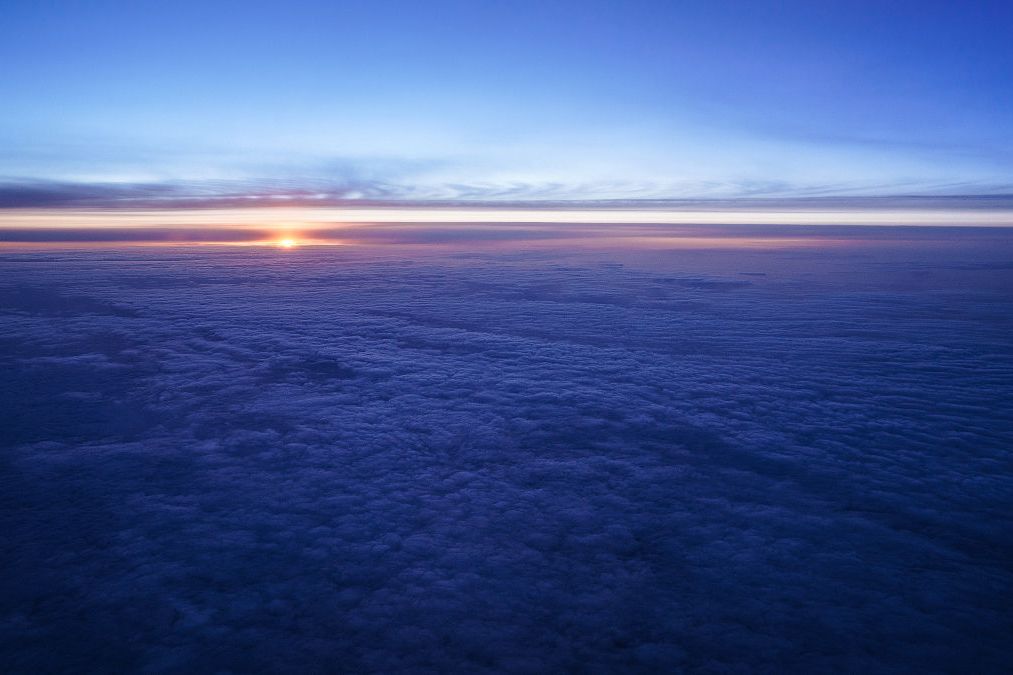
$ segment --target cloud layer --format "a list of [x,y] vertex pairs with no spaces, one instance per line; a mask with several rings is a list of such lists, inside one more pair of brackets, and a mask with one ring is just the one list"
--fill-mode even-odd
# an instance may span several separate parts
[[412,182],[393,172],[389,177],[350,176],[332,180],[318,179],[166,181],[158,182],[81,182],[28,179],[0,179],[0,209],[221,209],[284,206],[339,207],[370,206],[450,206],[473,205],[560,208],[595,206],[690,209],[699,208],[781,208],[806,210],[816,208],[892,208],[935,209],[941,208],[1010,209],[1013,205],[1013,184],[969,182],[919,186],[911,196],[912,185],[899,184],[886,186],[802,185],[785,182],[672,183],[668,184],[621,182],[578,184],[521,182]]
[[1003,403],[1013,397],[1013,245],[1008,241],[969,254],[889,241],[868,249],[574,253],[545,250],[248,249],[9,253],[0,257],[2,517],[6,537],[0,654],[13,671],[278,672],[782,672],[1007,671],[1013,664],[1009,649],[1013,418]]

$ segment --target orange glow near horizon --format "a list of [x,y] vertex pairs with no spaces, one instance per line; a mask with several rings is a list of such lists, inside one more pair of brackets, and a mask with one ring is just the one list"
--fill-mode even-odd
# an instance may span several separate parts
[[[224,209],[220,210],[146,211],[129,212],[12,210],[0,211],[0,249],[67,248],[96,248],[126,246],[249,246],[279,250],[337,245],[355,247],[397,246],[428,251],[469,249],[544,249],[560,247],[575,249],[758,249],[874,246],[885,237],[893,242],[911,236],[928,246],[933,236],[917,232],[901,235],[898,228],[891,234],[869,231],[869,237],[834,228],[860,225],[1013,226],[1013,211],[904,210],[880,211],[813,210],[792,212],[768,210],[661,211],[491,210],[441,209],[352,211],[348,209]],[[949,236],[940,245],[955,245]]]

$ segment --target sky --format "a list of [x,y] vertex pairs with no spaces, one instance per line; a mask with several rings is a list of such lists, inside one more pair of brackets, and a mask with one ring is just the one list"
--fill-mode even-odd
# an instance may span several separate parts
[[132,199],[160,196],[164,205],[239,198],[316,199],[325,202],[526,202],[1013,194],[1013,7],[1007,2],[529,2],[505,3],[447,2],[44,2],[8,0],[0,12],[0,206],[23,209],[83,205],[121,208]]

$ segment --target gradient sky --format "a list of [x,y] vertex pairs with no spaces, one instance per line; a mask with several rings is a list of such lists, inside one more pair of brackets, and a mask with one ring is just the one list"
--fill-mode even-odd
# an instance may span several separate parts
[[349,198],[505,200],[929,194],[1011,194],[1013,188],[1013,5],[1008,2],[513,2],[50,2],[7,0],[0,11],[0,179],[7,187],[7,206],[21,206],[12,187],[50,183],[186,186],[185,193],[216,193],[225,184],[325,192]]

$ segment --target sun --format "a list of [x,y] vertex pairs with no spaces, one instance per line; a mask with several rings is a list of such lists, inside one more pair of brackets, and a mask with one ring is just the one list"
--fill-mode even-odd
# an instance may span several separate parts
[[298,243],[296,239],[289,237],[285,237],[277,240],[277,246],[284,248],[291,248],[296,247]]

